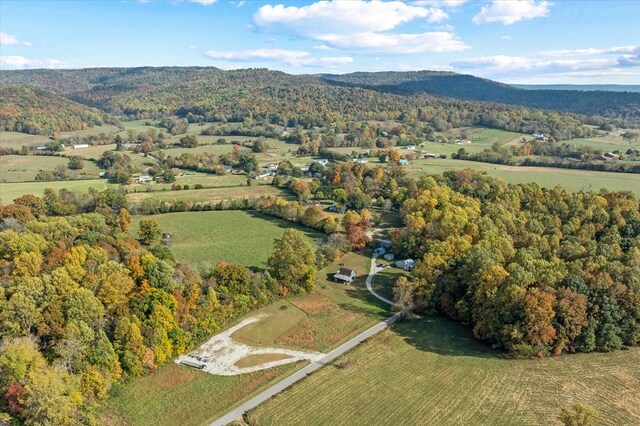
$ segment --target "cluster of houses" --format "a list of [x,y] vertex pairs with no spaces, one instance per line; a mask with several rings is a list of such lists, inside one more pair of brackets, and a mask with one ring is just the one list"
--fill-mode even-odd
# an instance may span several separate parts
[[[357,276],[356,272],[350,269],[341,266],[333,276],[334,282],[347,285],[351,284]],[[390,261],[394,260],[395,256],[390,250],[392,247],[391,241],[383,239],[379,239],[378,242],[378,246],[373,252],[379,256],[382,256],[385,260]],[[412,270],[415,266],[415,260],[411,259],[404,259],[394,262],[394,267],[407,271]]]

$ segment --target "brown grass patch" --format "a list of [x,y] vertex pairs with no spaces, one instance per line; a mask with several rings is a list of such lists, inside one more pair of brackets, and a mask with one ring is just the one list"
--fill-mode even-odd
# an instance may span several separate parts
[[[156,386],[159,388],[170,388],[177,385],[181,385],[189,382],[195,377],[197,373],[195,371],[191,370],[186,367],[176,366],[178,368],[168,369],[163,371],[158,374],[158,379],[156,382]],[[170,372],[170,374],[165,373],[165,371]]]
[[318,338],[318,334],[316,322],[313,318],[306,318],[283,334],[275,340],[275,344],[309,348],[317,351],[319,347]]
[[291,356],[284,354],[255,354],[253,355],[248,355],[237,361],[234,365],[239,368],[246,368],[251,367],[265,363],[277,361],[285,359],[291,358]]
[[314,316],[327,316],[332,314],[336,312],[338,308],[337,304],[332,300],[328,298],[318,298],[311,300],[304,300],[292,301],[292,304],[309,315]]

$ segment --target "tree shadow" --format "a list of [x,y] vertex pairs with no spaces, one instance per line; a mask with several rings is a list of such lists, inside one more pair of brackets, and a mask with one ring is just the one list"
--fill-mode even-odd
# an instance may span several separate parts
[[422,351],[435,353],[440,355],[453,356],[464,356],[486,358],[508,358],[506,352],[496,350],[474,337],[470,327],[442,316],[433,316],[419,315],[412,319],[401,320],[392,326],[393,332],[402,337],[406,343]]

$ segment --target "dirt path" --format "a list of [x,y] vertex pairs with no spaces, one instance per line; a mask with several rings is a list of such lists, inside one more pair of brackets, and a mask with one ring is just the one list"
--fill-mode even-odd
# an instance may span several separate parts
[[[245,319],[238,324],[219,334],[214,336],[196,350],[186,355],[182,355],[174,361],[179,364],[185,362],[205,365],[203,371],[211,374],[223,376],[230,376],[248,373],[303,360],[312,361],[322,358],[326,354],[318,352],[307,352],[278,348],[256,348],[238,342],[231,338],[232,333],[252,323],[262,320],[266,315],[260,315]],[[240,360],[248,356],[274,354],[289,356],[283,359],[259,364],[254,366],[241,368],[234,365]]]

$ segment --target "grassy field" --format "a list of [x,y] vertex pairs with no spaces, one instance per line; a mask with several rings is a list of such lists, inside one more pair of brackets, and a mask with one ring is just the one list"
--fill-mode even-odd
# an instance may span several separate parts
[[112,426],[150,426],[154,425],[181,426],[202,425],[226,413],[230,407],[246,401],[263,389],[296,370],[302,365],[297,363],[237,376],[216,376],[175,364],[165,365],[155,373],[135,380],[125,386],[116,389],[103,410],[99,423]]
[[[217,261],[221,260],[240,263],[252,267],[261,268],[273,249],[273,243],[275,239],[280,237],[284,230],[296,226],[288,222],[253,212],[235,211],[214,211],[210,212],[195,212],[175,213],[151,216],[136,217],[132,226],[133,232],[137,232],[138,224],[141,218],[152,218],[156,220],[163,232],[172,232],[173,236],[170,247],[176,258],[186,260],[199,267],[214,266]],[[322,235],[307,228],[302,228],[306,235],[317,241],[321,239]]]
[[4,203],[9,203],[16,198],[26,194],[32,194],[38,196],[42,196],[45,188],[50,188],[56,190],[65,189],[77,191],[86,191],[90,188],[94,188],[98,190],[105,190],[109,186],[106,180],[100,179],[94,179],[92,180],[58,181],[50,182],[37,182],[15,183],[0,183],[0,200]]
[[76,149],[72,147],[67,147],[62,151],[64,155],[77,155],[85,157],[83,158],[95,159],[95,160],[99,159],[104,152],[109,151],[115,151],[116,144],[109,144],[105,145],[96,145],[90,146],[86,148],[80,148]]
[[507,182],[516,184],[520,183],[535,182],[540,186],[550,188],[560,185],[571,191],[590,190],[598,190],[604,187],[617,191],[628,190],[640,192],[640,174],[604,172],[542,167],[528,167],[508,166],[461,160],[443,159],[429,159],[427,160],[417,160],[407,167],[409,174],[415,177],[427,174],[440,174],[448,170],[459,170],[470,168],[486,172],[491,176],[501,178]]
[[250,412],[249,419],[251,425],[290,425],[363,424],[388,425],[410,424],[431,425],[542,425],[559,424],[557,417],[561,409],[578,402],[589,404],[602,414],[598,424],[615,425],[640,424],[640,369],[636,368],[640,360],[640,349],[601,354],[584,354],[532,360],[516,360],[508,359],[476,341],[467,327],[442,318],[421,318],[399,324],[366,342],[347,355],[347,364],[328,366]]
[[16,132],[0,131],[0,146],[10,148],[19,149],[23,146],[36,146],[43,145],[51,141],[49,137],[41,135],[34,135]]
[[246,186],[227,187],[217,188],[194,189],[175,191],[159,191],[130,193],[128,196],[129,201],[135,204],[150,198],[156,199],[162,201],[168,201],[217,202],[222,200],[239,199],[258,197],[265,195],[273,195],[282,196],[286,198],[287,194],[280,189],[270,185],[255,185],[250,187]]
[[[41,171],[53,171],[56,167],[61,166],[66,167],[69,161],[67,157],[39,156],[8,155],[6,156],[0,156],[0,180],[3,182],[28,182],[35,181],[36,175]],[[80,178],[87,179],[97,178],[99,174],[99,170],[95,163],[88,161],[84,161],[84,169],[69,172],[76,175]]]

